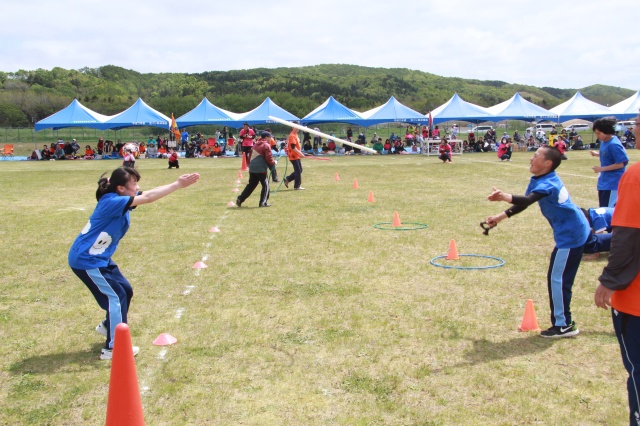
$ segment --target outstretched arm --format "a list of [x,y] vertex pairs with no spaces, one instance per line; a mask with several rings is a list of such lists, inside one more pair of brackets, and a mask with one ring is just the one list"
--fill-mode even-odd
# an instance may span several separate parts
[[160,186],[144,192],[134,197],[131,207],[144,204],[150,203],[162,198],[179,189],[187,187],[197,182],[200,176],[197,172],[192,174],[186,174],[181,176],[173,183],[162,186]]

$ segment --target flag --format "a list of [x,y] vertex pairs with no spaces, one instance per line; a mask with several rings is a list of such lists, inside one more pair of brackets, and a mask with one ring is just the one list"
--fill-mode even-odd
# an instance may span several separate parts
[[428,117],[429,119],[428,124],[429,124],[428,128],[431,129],[433,124],[432,115],[430,110],[429,113],[429,117]]
[[173,113],[171,115],[171,131],[174,135],[175,136],[175,140],[178,141],[181,139],[181,135],[179,130],[175,119]]

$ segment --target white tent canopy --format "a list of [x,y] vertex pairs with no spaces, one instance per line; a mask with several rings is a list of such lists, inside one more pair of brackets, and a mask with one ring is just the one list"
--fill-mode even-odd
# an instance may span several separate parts
[[640,90],[632,96],[610,107],[610,109],[614,115],[620,120],[627,120],[635,118],[638,114],[640,109]]

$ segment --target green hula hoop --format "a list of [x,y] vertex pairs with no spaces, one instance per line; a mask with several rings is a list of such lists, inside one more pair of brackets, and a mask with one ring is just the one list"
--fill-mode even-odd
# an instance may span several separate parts
[[[405,222],[401,225],[415,225],[410,227],[406,226],[402,226],[396,227],[392,226],[393,223],[394,222],[382,222],[374,224],[374,228],[382,230],[406,231],[419,230],[428,228],[428,224],[413,222]],[[390,224],[391,226],[385,226]]]
[[438,256],[431,259],[430,262],[434,266],[448,269],[471,270],[476,270],[497,268],[503,266],[506,262],[502,259],[497,257],[485,255],[473,254],[460,254],[457,256],[476,257],[497,260],[498,264],[486,266],[468,267],[452,265],[446,265],[439,263],[435,262],[435,260],[448,257],[446,255]]

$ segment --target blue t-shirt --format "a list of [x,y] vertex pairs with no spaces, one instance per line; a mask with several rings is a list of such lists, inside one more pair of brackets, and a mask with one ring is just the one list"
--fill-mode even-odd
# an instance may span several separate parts
[[190,134],[186,131],[181,134],[181,141],[184,142],[188,142],[189,135]]
[[629,160],[625,150],[617,136],[613,136],[611,140],[607,142],[601,142],[599,154],[601,167],[605,167],[613,164],[624,163],[625,167],[616,170],[601,172],[598,180],[597,189],[600,190],[617,190],[619,181],[624,172]]
[[593,208],[588,210],[592,227],[596,232],[600,232],[604,231],[608,232],[612,232],[612,228],[611,224],[614,208],[608,207],[601,207],[597,208]]
[[554,171],[542,176],[535,176],[531,177],[530,183],[526,191],[526,196],[534,192],[546,195],[538,201],[543,216],[547,219],[551,226],[553,231],[556,247],[561,248],[575,248],[584,245],[590,233],[588,221],[582,212],[576,205],[571,202],[569,194],[565,186]]
[[68,261],[70,266],[77,269],[93,269],[107,266],[111,257],[116,250],[120,240],[126,233],[130,224],[130,206],[133,201],[133,197],[119,195],[115,193],[107,193],[101,197],[87,224],[75,240],[68,254]]

